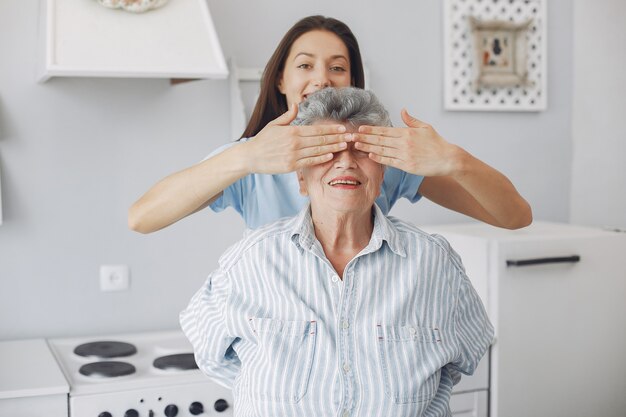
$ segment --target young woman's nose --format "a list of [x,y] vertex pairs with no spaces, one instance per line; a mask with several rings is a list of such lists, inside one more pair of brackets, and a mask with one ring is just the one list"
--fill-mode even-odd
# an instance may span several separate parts
[[326,69],[322,68],[321,68],[316,71],[315,72],[313,76],[313,85],[321,89],[322,88],[329,87],[331,84],[330,79],[328,76]]

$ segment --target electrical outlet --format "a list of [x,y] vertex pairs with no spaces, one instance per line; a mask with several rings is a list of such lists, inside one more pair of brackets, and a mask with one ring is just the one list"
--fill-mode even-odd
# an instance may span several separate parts
[[100,291],[121,291],[128,290],[130,282],[129,269],[128,265],[102,265],[100,268]]

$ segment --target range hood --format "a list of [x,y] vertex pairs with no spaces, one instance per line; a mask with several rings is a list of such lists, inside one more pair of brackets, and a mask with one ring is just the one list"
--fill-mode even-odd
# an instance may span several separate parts
[[38,82],[44,82],[53,77],[190,78],[214,78],[223,79],[228,76],[228,70],[206,1],[202,0],[170,0],[160,8],[141,13],[136,13],[104,7],[95,0],[40,0],[40,48]]

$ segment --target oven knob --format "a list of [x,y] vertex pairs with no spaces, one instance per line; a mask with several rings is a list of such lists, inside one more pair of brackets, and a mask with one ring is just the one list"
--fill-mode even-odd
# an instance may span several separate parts
[[227,401],[223,399],[219,399],[215,402],[214,406],[215,410],[219,412],[222,412],[226,410],[229,406],[229,405]]
[[198,415],[203,413],[204,411],[203,404],[199,402],[194,402],[190,404],[189,410],[192,415]]
[[125,412],[124,417],[139,417],[139,414],[137,410],[133,409],[129,409]]
[[100,413],[98,417],[112,417],[112,414],[109,412],[105,411],[105,412]]
[[178,415],[178,408],[177,406],[173,404],[170,404],[166,406],[164,412],[167,417],[174,417]]

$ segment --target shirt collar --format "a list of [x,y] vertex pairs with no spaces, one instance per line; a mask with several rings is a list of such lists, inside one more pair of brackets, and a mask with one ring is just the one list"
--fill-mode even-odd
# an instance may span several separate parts
[[[374,203],[374,225],[372,235],[369,243],[362,253],[367,253],[377,251],[385,240],[391,250],[399,256],[406,257],[405,245],[403,243],[403,237],[387,216],[386,217],[376,203]],[[291,237],[292,242],[301,250],[311,250],[311,248],[317,240],[314,231],[311,214],[310,202],[294,219],[293,227]]]
[[294,219],[293,227],[291,237],[292,242],[301,250],[310,250],[316,240],[312,223],[311,212],[311,206],[309,202],[299,213]]

